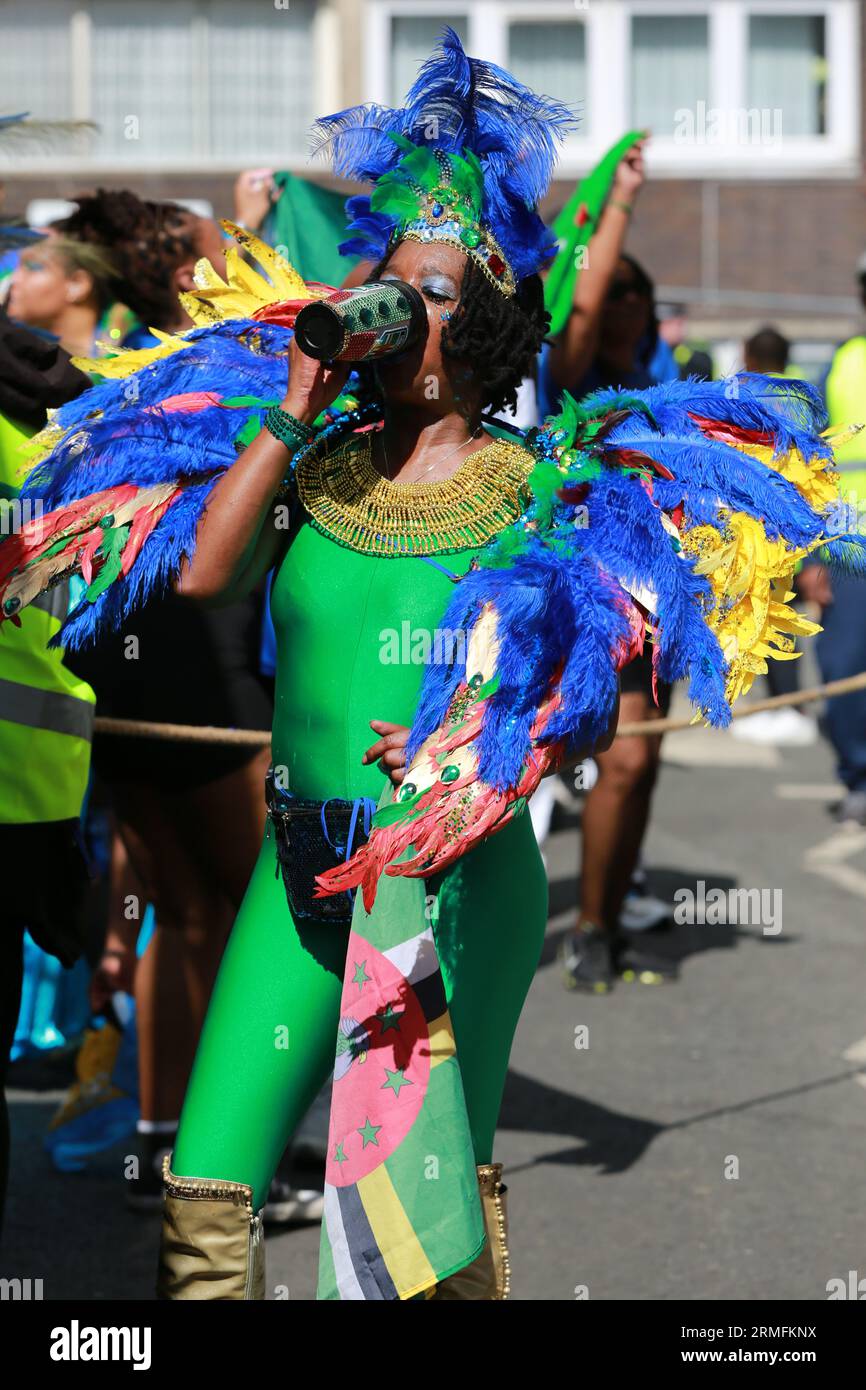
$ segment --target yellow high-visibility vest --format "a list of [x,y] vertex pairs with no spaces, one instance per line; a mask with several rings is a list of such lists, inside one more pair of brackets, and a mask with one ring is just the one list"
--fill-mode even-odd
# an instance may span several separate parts
[[[47,647],[66,615],[69,592],[65,584],[49,590],[20,613],[20,627],[7,620],[0,624],[0,824],[38,823],[76,818],[80,813],[88,779],[96,695],[88,684],[75,676],[64,664],[62,649]],[[0,539],[21,521],[24,512],[15,502],[21,483],[22,454],[19,447],[33,432],[0,415]]]
[[[861,335],[852,338],[840,346],[834,356],[826,383],[826,401],[831,426],[838,427],[858,423],[866,425],[866,336]],[[836,463],[841,476],[841,493],[843,501],[866,507],[866,427],[861,433],[836,450]]]

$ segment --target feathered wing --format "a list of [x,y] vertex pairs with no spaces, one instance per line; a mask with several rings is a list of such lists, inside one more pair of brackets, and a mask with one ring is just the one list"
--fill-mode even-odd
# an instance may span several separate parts
[[655,672],[666,681],[685,679],[697,717],[719,726],[730,721],[730,706],[774,657],[791,659],[794,637],[818,630],[788,607],[795,564],[814,550],[866,569],[864,542],[839,536],[838,483],[821,400],[808,384],[746,375],[721,383],[677,382],[639,392],[601,391],[579,405],[566,396],[563,412],[530,439],[539,460],[530,478],[534,502],[459,584],[442,626],[469,634],[465,655],[427,669],[409,740],[405,781],[375,817],[369,841],[348,862],[318,879],[322,894],[360,886],[369,911],[380,874],[422,876],[437,872],[512,819],[548,769],[591,748],[607,728],[616,698],[617,672],[651,636]]
[[46,429],[28,444],[30,470],[21,495],[36,505],[36,517],[0,545],[0,617],[16,621],[19,610],[49,586],[77,571],[88,583],[86,596],[67,620],[57,640],[73,648],[91,640],[98,629],[115,628],[152,593],[165,588],[194,550],[196,531],[212,487],[260,429],[265,411],[283,397],[286,384],[286,355],[296,314],[305,303],[331,291],[327,286],[308,286],[283,258],[241,228],[223,224],[267,272],[267,278],[243,260],[234,246],[227,253],[227,277],[224,282],[207,260],[197,263],[195,290],[181,297],[196,327],[178,335],[157,333],[158,346],[103,359],[77,360],[99,383],[56,412]]

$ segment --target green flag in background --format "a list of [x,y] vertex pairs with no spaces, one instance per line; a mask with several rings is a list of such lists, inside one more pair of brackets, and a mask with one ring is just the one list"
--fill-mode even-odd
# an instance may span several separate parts
[[545,306],[551,316],[551,336],[557,336],[564,327],[572,306],[574,290],[579,268],[579,249],[586,246],[595,232],[610,191],[617,166],[627,152],[646,132],[638,130],[629,132],[608,151],[594,168],[578,185],[574,193],[554,221],[552,229],[560,244],[560,249],[545,279]]
[[345,194],[319,186],[285,171],[277,171],[274,176],[274,183],[280,191],[279,197],[267,215],[261,231],[262,238],[270,245],[281,249],[283,255],[307,281],[315,281],[338,287],[356,262],[358,257],[342,257],[336,248],[346,236]]

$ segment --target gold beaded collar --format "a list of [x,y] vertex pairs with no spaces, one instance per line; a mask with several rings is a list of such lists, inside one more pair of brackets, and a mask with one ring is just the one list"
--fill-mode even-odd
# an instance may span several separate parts
[[469,455],[452,477],[440,482],[392,483],[382,477],[373,464],[371,433],[352,435],[342,446],[321,457],[314,448],[299,460],[296,477],[300,500],[316,528],[351,549],[368,554],[391,557],[441,554],[484,545],[521,515],[530,500],[528,477],[535,463],[534,455],[513,442],[498,439]]

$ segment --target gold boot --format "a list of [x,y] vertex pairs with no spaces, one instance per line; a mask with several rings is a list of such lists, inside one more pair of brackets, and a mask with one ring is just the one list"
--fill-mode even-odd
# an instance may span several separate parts
[[193,1178],[174,1175],[170,1169],[171,1155],[166,1155],[163,1162],[165,1198],[157,1287],[157,1298],[176,1300],[265,1300],[265,1262],[261,1212],[254,1214],[252,1204],[253,1189],[245,1184],[218,1179]]
[[502,1183],[502,1164],[479,1165],[477,1172],[487,1238],[484,1248],[472,1263],[441,1281],[432,1295],[433,1299],[454,1300],[503,1300],[509,1297],[510,1285],[510,1264],[507,1243],[507,1221],[506,1188]]

